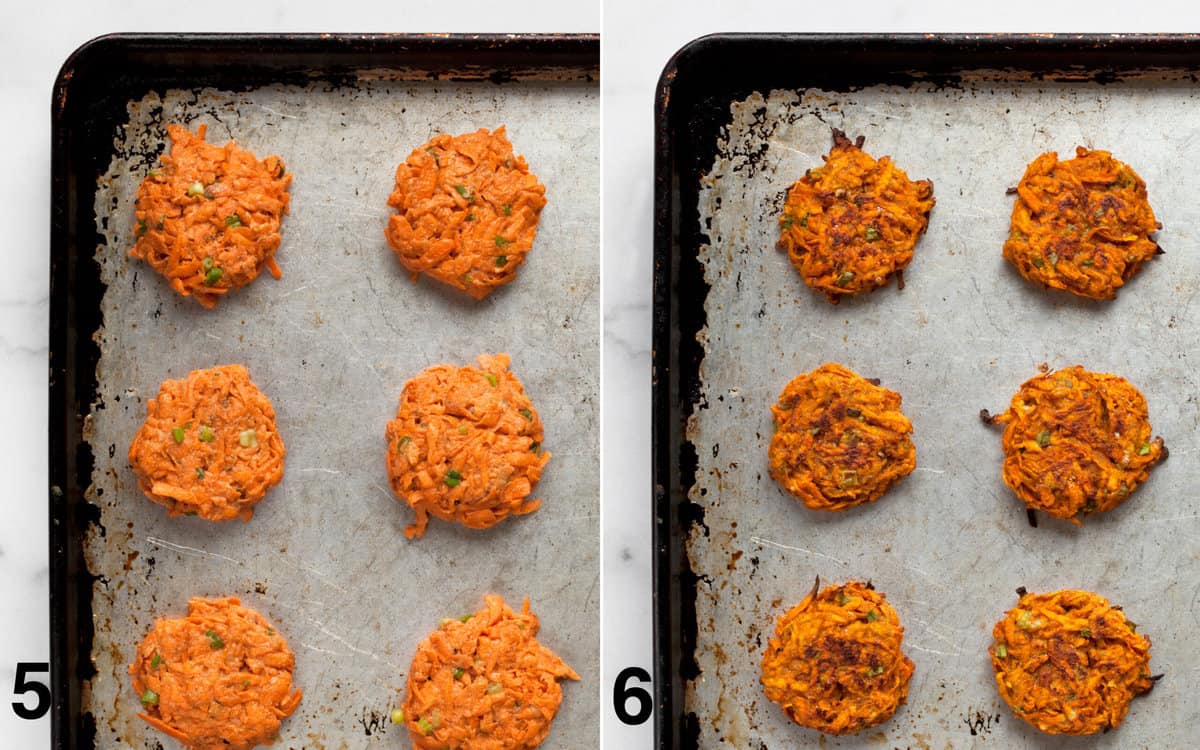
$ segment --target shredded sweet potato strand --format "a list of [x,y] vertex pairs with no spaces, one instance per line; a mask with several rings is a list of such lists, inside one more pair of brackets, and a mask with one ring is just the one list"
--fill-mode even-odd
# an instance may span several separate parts
[[484,608],[462,619],[444,619],[440,627],[419,644],[410,669],[403,704],[404,720],[415,748],[422,750],[441,750],[449,746],[458,750],[522,750],[536,747],[545,739],[563,698],[559,679],[579,680],[579,675],[535,638],[539,628],[538,618],[530,612],[528,597],[520,613],[514,613],[499,596],[487,595]]
[[220,296],[254,281],[265,266],[276,279],[282,275],[273,257],[281,242],[280,226],[289,206],[289,188],[292,178],[277,155],[260,160],[231,141],[222,147],[205,142],[206,127],[202,124],[195,135],[174,123],[167,128],[173,144],[170,153],[161,156],[162,167],[151,171],[139,187],[135,211],[135,243],[129,255],[147,261],[181,296],[193,295],[203,306],[213,308]]
[[540,507],[540,500],[529,498],[551,454],[541,449],[544,432],[540,418],[516,377],[508,370],[509,358],[504,354],[479,356],[479,368],[438,365],[427,369],[404,385],[396,418],[387,424],[387,466],[393,492],[416,512],[415,522],[404,530],[410,539],[424,534],[429,514],[473,528],[487,528],[510,516],[530,513]]
[[167,507],[170,515],[198,515],[210,520],[249,519],[266,492],[281,480],[286,449],[275,425],[275,413],[269,400],[250,380],[247,370],[238,364],[193,371],[184,379],[163,381],[159,395],[147,403],[147,418],[129,448],[129,460],[143,492],[153,501]]
[[221,599],[191,598],[186,618],[160,618],[139,647],[129,671],[135,693],[145,709],[139,716],[149,724],[175,738],[191,750],[245,750],[274,742],[283,719],[292,714],[300,703],[303,692],[292,688],[294,656],[284,639],[261,614],[240,605],[239,599],[233,597]]

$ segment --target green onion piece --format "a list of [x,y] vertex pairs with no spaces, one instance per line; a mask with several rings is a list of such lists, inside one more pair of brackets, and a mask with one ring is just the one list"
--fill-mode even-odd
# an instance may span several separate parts
[[421,732],[425,735],[431,734],[434,728],[431,722],[430,722],[424,718],[419,718],[416,723]]
[[530,450],[536,454],[540,452],[541,446],[540,442],[533,442],[531,445]]
[[880,232],[876,227],[872,226],[868,226],[865,231],[865,237],[868,242],[874,242],[880,238]]
[[187,194],[189,197],[196,196],[203,196],[205,193],[205,187],[201,182],[197,181],[191,184],[187,190]]
[[152,690],[148,689],[143,692],[143,693],[140,699],[142,704],[147,707],[159,705],[159,694]]
[[460,435],[467,435],[469,431],[468,427],[464,424],[460,424],[457,429]]
[[850,283],[855,277],[854,272],[846,271],[840,274],[835,282],[837,286],[844,286]]
[[1092,636],[1092,631],[1088,628],[1084,628],[1079,631],[1079,635],[1084,638],[1090,639]]
[[502,686],[498,683],[492,682],[487,685],[485,692],[489,695],[499,695],[503,690]]
[[1021,610],[1017,618],[1017,626],[1024,630],[1029,630],[1034,627],[1034,623],[1032,613],[1027,610]]
[[495,235],[494,242],[497,247],[503,247],[511,243],[511,241],[499,235]]
[[222,270],[218,267],[214,267],[207,272],[204,281],[206,285],[211,286],[215,285],[221,278],[223,274]]
[[403,710],[399,708],[391,710],[390,719],[393,724],[403,724],[405,720],[405,716]]
[[185,513],[186,516],[193,517],[198,516],[198,512],[194,511],[189,511]]
[[446,475],[443,482],[448,486],[453,488],[459,485],[462,480],[462,476],[459,471],[455,469],[451,469]]
[[227,227],[239,227],[243,225],[243,223],[240,218],[237,214],[234,214],[225,218],[225,223]]
[[214,630],[210,629],[205,632],[206,637],[210,640],[210,645],[213,650],[219,650],[225,647],[225,643]]
[[1130,630],[1136,633],[1137,631],[1137,624],[1132,621],[1127,619],[1126,622]]
[[503,212],[505,216],[511,216],[512,212],[512,208],[511,204],[505,204],[503,207]]
[[785,213],[781,221],[781,227],[784,229],[789,229],[794,222],[794,217]]
[[472,279],[470,273],[468,272],[463,274],[460,278],[462,282],[466,285],[470,285],[472,283]]
[[156,168],[148,171],[147,176],[152,177],[156,177],[161,175],[161,170]]
[[401,451],[410,441],[411,443],[411,437],[407,436],[402,436],[399,440],[397,444],[397,452]]
[[1149,454],[1151,450],[1151,447],[1149,443],[1146,443],[1141,446],[1138,451],[1138,454],[1144,456]]
[[1040,268],[1044,268],[1044,262],[1042,258],[1038,257],[1034,257],[1031,262],[1035,267]]
[[1047,254],[1047,258],[1052,266],[1056,265],[1059,259],[1058,253],[1051,252]]
[[257,447],[257,440],[256,431],[253,429],[247,429],[239,433],[238,443],[243,447]]
[[276,178],[278,179],[282,178],[285,174],[285,167],[283,163],[279,163],[278,170],[276,174]]
[[273,628],[269,627],[265,629],[268,636],[274,636],[275,632]]
[[849,597],[843,592],[839,592],[836,601],[839,606],[845,606],[849,601]]
[[145,235],[148,229],[147,222],[143,219],[138,219],[137,224],[136,232],[136,236],[140,238]]
[[883,665],[872,667],[868,670],[867,677],[875,677],[881,675],[885,671]]
[[213,258],[209,257],[205,257],[201,262],[202,269],[206,272],[210,271],[214,266],[214,262]]
[[211,428],[207,425],[201,425],[199,433],[199,440],[203,442],[213,442],[215,435]]
[[1048,430],[1041,430],[1036,437],[1037,444],[1041,447],[1047,447],[1051,441],[1051,436]]
[[460,667],[456,667],[453,671],[453,679],[457,680],[461,679],[465,673],[465,669]]
[[474,614],[467,614],[460,617],[459,620],[460,622],[465,623],[472,619],[474,616]]
[[158,653],[155,653],[151,661],[150,665],[151,669],[158,669],[163,661],[161,657]]
[[525,408],[519,410],[519,413],[523,415],[526,419],[532,421],[533,415],[531,409]]
[[460,196],[468,200],[472,198],[470,189],[463,185],[459,184],[454,186],[455,190],[457,191]]
[[196,475],[198,479],[205,479],[205,473],[204,469],[198,467],[196,470]]
[[999,658],[1003,659],[1007,657],[1007,648],[1005,644],[998,644],[995,648],[995,655]]
[[498,387],[498,379],[495,375],[490,373],[486,373],[485,376],[487,380],[492,387]]
[[868,622],[874,622],[878,620],[878,615],[875,610],[870,610],[867,614],[866,618]]
[[176,444],[182,444],[185,438],[185,432],[183,427],[177,426],[172,429],[172,435],[173,439]]
[[467,215],[466,220],[467,221],[475,221],[476,219],[475,215],[472,213]]
[[507,264],[508,260],[506,255],[500,255],[496,257],[495,263],[497,267],[502,267]]
[[1083,261],[1079,264],[1083,267],[1094,267],[1094,260],[1088,259]]

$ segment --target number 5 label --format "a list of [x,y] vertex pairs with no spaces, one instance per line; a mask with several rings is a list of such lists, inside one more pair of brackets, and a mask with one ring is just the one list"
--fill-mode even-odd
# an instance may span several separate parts
[[17,663],[13,695],[20,696],[32,692],[36,698],[32,707],[21,701],[13,701],[12,707],[15,714],[20,718],[28,720],[37,720],[46,714],[50,707],[51,695],[50,689],[44,683],[27,680],[29,673],[40,673],[49,671],[49,663]]

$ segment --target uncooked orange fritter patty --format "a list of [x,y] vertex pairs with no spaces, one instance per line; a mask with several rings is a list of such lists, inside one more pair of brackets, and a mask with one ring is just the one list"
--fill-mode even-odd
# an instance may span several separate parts
[[178,740],[189,750],[245,750],[275,742],[282,720],[293,713],[301,701],[301,691],[292,687],[294,656],[286,641],[260,613],[241,605],[237,598],[212,599],[194,598],[189,601],[188,614],[182,618],[160,618],[140,645],[129,669],[134,690],[145,711],[138,715],[152,726]]
[[184,379],[163,381],[158,396],[148,402],[146,419],[131,444],[128,457],[142,490],[151,500],[166,507],[171,515],[197,515],[210,520],[250,519],[254,507],[282,477],[285,448],[276,427],[274,410],[269,400],[250,379],[247,370],[240,365],[230,365],[193,371]]
[[779,247],[787,251],[791,262],[808,286],[823,292],[835,304],[841,296],[870,291],[886,284],[893,275],[899,275],[912,260],[915,243],[927,227],[929,215],[934,205],[933,184],[930,180],[913,181],[886,156],[877,160],[862,150],[863,136],[851,143],[843,131],[833,129],[834,145],[823,166],[810,170],[789,189],[780,223]]
[[1059,161],[1055,152],[1044,153],[1029,165],[1017,188],[1017,197],[1012,213],[1010,234],[1002,253],[1026,279],[1044,286],[1095,299],[1111,299],[1144,263],[1162,251],[1150,235],[1160,227],[1148,202],[1145,182],[1127,165],[1113,158],[1109,152],[1078,147],[1074,159]]
[[479,356],[479,367],[443,365],[428,368],[405,384],[395,419],[387,423],[387,466],[391,486],[397,497],[412,507],[416,514],[415,522],[404,530],[409,539],[423,535],[430,515],[473,528],[487,528],[510,516],[530,513],[540,506],[540,500],[528,499],[551,455],[542,449],[543,424],[518,379],[508,370],[509,358],[504,354]]
[[911,422],[900,412],[901,395],[867,380],[839,364],[828,363],[789,382],[771,409],[776,426],[768,451],[770,474],[783,488],[812,509],[838,511],[879,499],[890,486],[912,472],[916,465]]
[[914,664],[901,650],[904,630],[896,613],[881,593],[874,591],[871,585],[853,581],[843,585],[832,585],[818,591],[819,584],[797,605],[780,617],[763,656],[761,680],[768,698],[781,706],[790,719],[803,726],[836,735],[854,733],[888,720],[905,701]]
[[483,299],[497,287],[512,281],[534,243],[540,212],[546,203],[545,188],[531,172],[523,156],[515,155],[502,125],[491,133],[485,129],[459,136],[439,135],[412,152],[396,171],[395,188],[387,203],[397,211],[389,219],[385,235],[401,263],[416,276],[424,273],[477,299]]
[[1002,441],[1005,456],[1002,474],[1007,485],[1029,507],[1078,524],[1086,514],[1111,510],[1126,500],[1138,486],[1148,478],[1151,467],[1168,456],[1162,438],[1152,437],[1145,398],[1132,384],[1115,374],[1090,372],[1078,365],[1041,374],[1025,382],[1013,397],[1009,409],[993,417],[983,411],[984,420],[1005,426]]
[[993,629],[994,644],[988,649],[999,693],[1018,717],[1044,732],[1055,734],[1086,735],[1117,728],[1122,724],[1132,699],[1151,690],[1155,681],[1149,671],[1150,643],[1125,616],[1119,607],[1111,607],[1105,598],[1087,591],[1066,590],[1045,594],[1030,594],[1019,588],[1019,602]]
[[485,608],[459,619],[445,618],[438,629],[419,644],[410,667],[402,714],[394,718],[405,723],[416,750],[441,750],[450,746],[461,750],[526,750],[539,746],[546,737],[563,697],[558,680],[580,678],[563,660],[535,639],[540,625],[537,617],[530,612],[527,598],[520,613],[513,612],[498,595],[485,596]]
[[214,308],[220,296],[254,281],[264,267],[277,279],[282,275],[273,258],[281,243],[280,226],[290,200],[288,191],[292,178],[277,155],[260,161],[251,152],[237,147],[232,140],[223,147],[205,143],[206,126],[201,125],[195,135],[179,125],[167,126],[172,143],[170,153],[161,157],[162,166],[151,170],[138,189],[135,212],[135,244],[129,255],[147,261],[181,296],[192,296],[205,307]]

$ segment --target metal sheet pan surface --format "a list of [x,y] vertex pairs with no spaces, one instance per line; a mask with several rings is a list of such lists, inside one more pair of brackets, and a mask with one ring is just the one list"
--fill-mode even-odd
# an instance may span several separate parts
[[[86,539],[88,566],[97,579],[93,591],[95,674],[82,706],[96,718],[96,747],[159,747],[164,738],[141,722],[125,668],[155,617],[182,615],[189,596],[235,595],[265,614],[287,636],[297,656],[296,684],[306,692],[300,708],[283,726],[280,743],[289,747],[369,747],[405,742],[386,717],[399,697],[414,647],[442,618],[476,610],[486,593],[499,593],[516,608],[527,595],[542,621],[541,639],[581,674],[581,683],[564,685],[565,699],[546,746],[595,746],[598,728],[592,697],[598,677],[598,462],[597,455],[599,126],[597,85],[581,82],[418,82],[373,75],[352,85],[264,86],[236,92],[206,88],[165,90],[128,103],[128,122],[114,138],[112,159],[96,193],[95,218],[104,242],[95,250],[104,283],[96,403],[86,432],[95,457],[91,498],[100,510],[100,523]],[[402,533],[412,514],[389,490],[384,463],[384,423],[394,415],[403,382],[434,363],[469,364],[479,353],[506,351],[546,425],[545,448],[554,454],[536,491],[542,509],[480,533],[434,520],[424,538],[407,542]],[[162,149],[169,122],[206,123],[212,143],[232,138],[261,156],[278,152],[295,178],[280,251],[281,281],[264,276],[209,311],[176,296],[145,264],[129,258],[136,186]],[[424,278],[415,285],[389,250],[383,235],[395,165],[434,134],[502,125],[548,190],[535,247],[515,282],[477,304]],[[268,494],[249,523],[210,524],[199,519],[171,518],[141,495],[124,455],[160,382],[198,368],[241,362],[273,403],[288,451],[283,482]]]
[[[699,259],[709,290],[704,306],[699,384],[685,436],[699,460],[688,498],[702,508],[702,522],[691,528],[686,547],[696,577],[697,677],[687,683],[684,712],[693,713],[699,747],[776,748],[801,746],[918,748],[1185,747],[1200,714],[1192,697],[1200,687],[1200,664],[1193,631],[1200,591],[1194,543],[1200,518],[1191,488],[1200,481],[1195,331],[1200,323],[1200,260],[1195,253],[1200,177],[1180,166],[1200,138],[1195,79],[1165,72],[1105,85],[1040,81],[1020,74],[978,73],[949,85],[869,86],[851,91],[768,89],[733,100],[698,191],[700,223]],[[1140,388],[1149,401],[1151,423],[1171,448],[1171,459],[1122,507],[1079,528],[1044,517],[1036,529],[1000,478],[1000,432],[979,422],[980,408],[998,411],[1041,363],[1118,372]],[[1016,601],[1016,587],[1093,589],[1121,605],[1153,641],[1152,670],[1166,675],[1149,696],[1135,701],[1123,728],[1099,737],[1067,739],[1043,735],[1015,718],[997,695],[986,653],[992,626]],[[1088,302],[1034,288],[1000,258],[1013,199],[1005,195],[1034,157],[1049,149],[1070,157],[1076,145],[1107,149],[1140,171],[1163,228],[1156,237],[1168,253],[1149,265],[1111,302]],[[825,737],[792,724],[761,692],[759,662],[778,615],[805,596],[817,575],[824,582],[869,578],[892,601],[906,627],[905,650],[917,664],[907,703],[891,721],[853,737]],[[891,157],[913,177],[933,179],[937,204],[901,291],[893,286],[833,306],[805,286],[775,245],[785,189],[830,150],[830,127],[866,136],[866,151]],[[915,429],[918,470],[873,505],[834,515],[808,511],[767,476],[767,448],[773,428],[769,407],[792,376],[835,360],[900,392]]]

